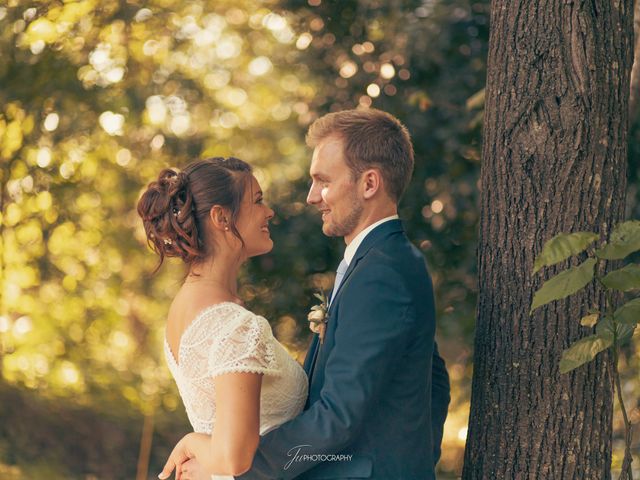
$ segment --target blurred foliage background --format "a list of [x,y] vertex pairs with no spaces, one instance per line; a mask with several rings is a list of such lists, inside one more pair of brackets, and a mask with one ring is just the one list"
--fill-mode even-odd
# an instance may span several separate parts
[[[318,214],[304,204],[310,153],[303,140],[307,126],[322,113],[359,106],[384,109],[399,117],[412,133],[418,160],[413,181],[400,209],[409,236],[425,254],[434,280],[438,307],[438,341],[452,379],[453,396],[438,477],[454,477],[460,472],[468,412],[476,290],[476,247],[483,96],[490,2],[482,0],[304,0],[121,0],[7,1],[0,10],[0,478],[154,478],[175,441],[190,429],[162,354],[164,316],[184,273],[181,265],[171,262],[152,278],[156,259],[147,248],[135,205],[143,187],[165,166],[182,166],[196,158],[233,155],[251,162],[277,216],[272,231],[274,252],[252,260],[243,271],[241,294],[251,308],[269,318],[278,337],[301,362],[310,339],[305,319],[316,288],[329,288],[344,245],[321,234]],[[636,120],[631,134],[629,215],[638,218],[640,135]],[[628,368],[625,388],[631,400],[640,396],[637,355]],[[637,399],[633,416],[640,417]]]

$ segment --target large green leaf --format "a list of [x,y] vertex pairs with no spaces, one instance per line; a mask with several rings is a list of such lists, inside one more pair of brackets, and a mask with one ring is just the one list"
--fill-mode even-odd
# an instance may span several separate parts
[[612,341],[595,335],[591,335],[576,342],[568,349],[563,352],[559,366],[560,373],[564,374],[594,359],[596,355],[612,345]]
[[636,298],[626,303],[617,309],[614,313],[614,317],[616,322],[627,325],[636,325],[640,319],[640,298]]
[[634,264],[630,264],[622,268],[611,272],[605,276],[602,280],[603,283],[606,287],[624,292],[640,288],[640,265]]
[[[597,336],[613,343],[614,335],[613,323],[610,318],[603,318],[596,326],[596,334]],[[622,344],[628,341],[633,335],[635,325],[632,325],[617,323],[616,328],[618,345]]]
[[596,251],[596,255],[600,258],[610,260],[621,259],[634,252],[640,249],[640,221],[632,220],[620,224],[615,227],[607,244]]
[[542,287],[535,293],[530,312],[552,301],[564,298],[578,291],[588,284],[593,279],[594,273],[594,267],[597,260],[591,257],[581,264],[562,272],[544,283]]
[[598,239],[598,235],[590,232],[575,232],[577,233],[565,234],[563,233],[556,236],[546,242],[541,253],[535,261],[533,273],[535,273],[543,267],[553,265],[568,258],[573,255],[583,252],[588,246]]

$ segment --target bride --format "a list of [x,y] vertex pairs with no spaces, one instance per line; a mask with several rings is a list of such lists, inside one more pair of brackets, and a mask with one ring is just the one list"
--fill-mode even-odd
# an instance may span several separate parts
[[159,478],[167,478],[175,468],[178,479],[181,475],[181,464],[194,457],[207,474],[220,478],[232,478],[250,470],[260,436],[301,413],[306,400],[308,384],[303,369],[276,340],[266,319],[245,309],[237,293],[237,277],[240,267],[248,258],[269,252],[273,246],[268,226],[275,213],[263,201],[263,193],[248,164],[236,158],[212,158],[191,163],[182,171],[166,169],[147,187],[138,204],[149,244],[159,256],[159,269],[165,257],[180,257],[188,267],[188,272],[171,305],[167,318],[164,349],[169,368],[175,380],[194,432],[183,437],[173,450]]

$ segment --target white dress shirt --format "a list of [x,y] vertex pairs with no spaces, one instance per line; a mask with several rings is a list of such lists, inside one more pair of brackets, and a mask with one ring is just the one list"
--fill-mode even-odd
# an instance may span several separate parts
[[345,250],[344,255],[344,259],[348,266],[353,259],[358,248],[369,233],[378,226],[384,223],[392,220],[399,219],[399,215],[393,215],[382,219],[374,223],[363,230],[348,244]]

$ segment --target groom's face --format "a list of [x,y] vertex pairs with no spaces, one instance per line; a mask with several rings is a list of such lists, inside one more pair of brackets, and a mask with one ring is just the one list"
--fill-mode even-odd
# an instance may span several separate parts
[[338,137],[332,136],[321,141],[314,150],[310,170],[312,182],[307,198],[307,203],[315,206],[322,213],[323,233],[328,236],[337,236],[349,238],[358,225],[362,216],[363,208],[363,202],[358,195],[358,186],[344,158],[343,140]]

